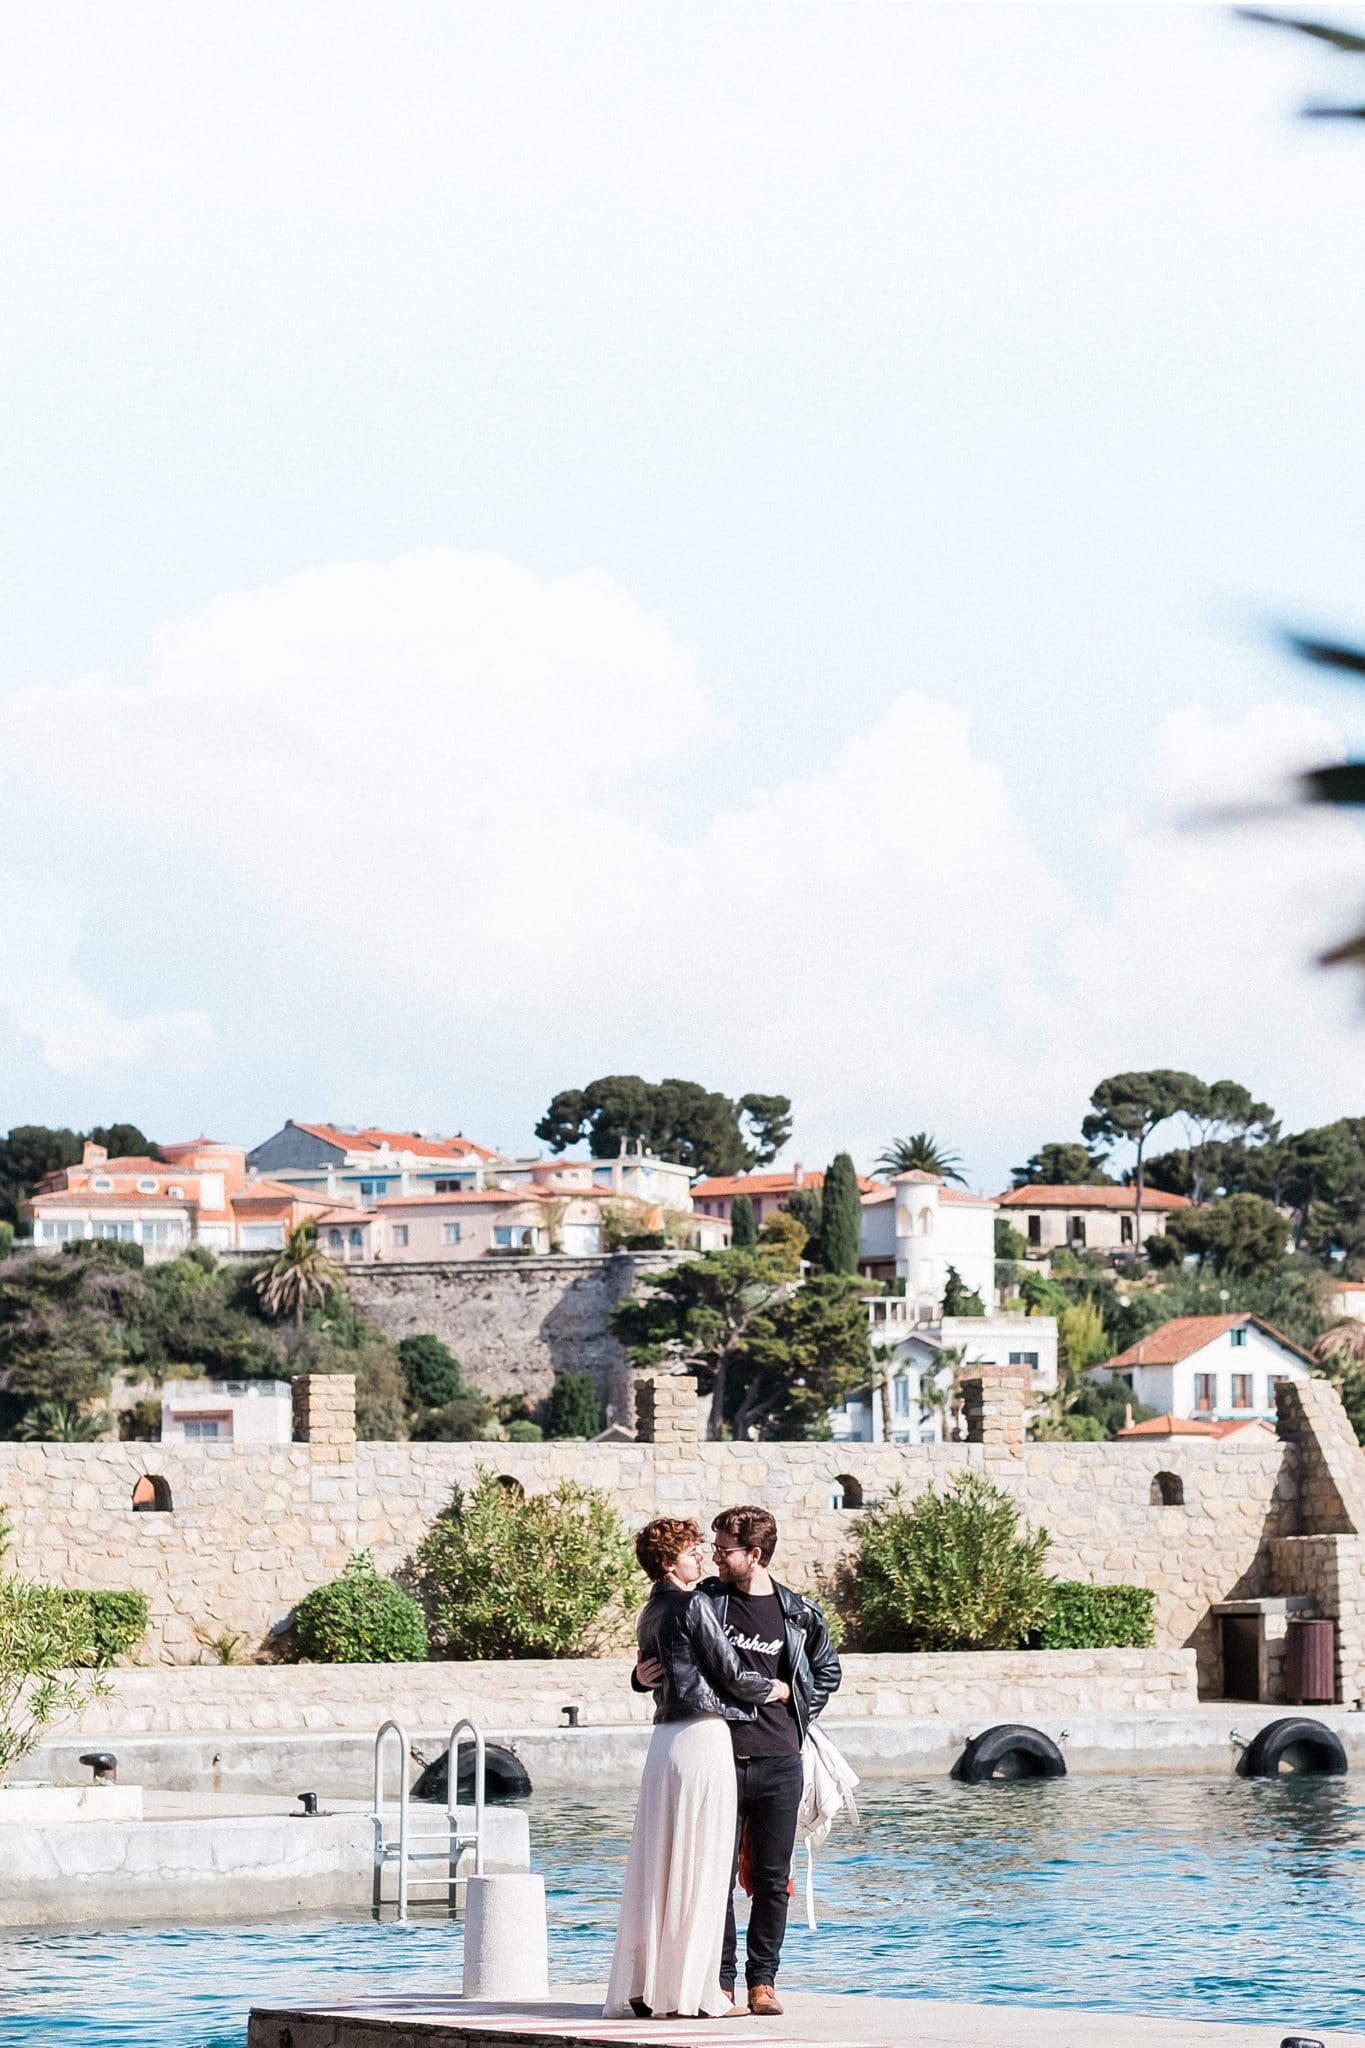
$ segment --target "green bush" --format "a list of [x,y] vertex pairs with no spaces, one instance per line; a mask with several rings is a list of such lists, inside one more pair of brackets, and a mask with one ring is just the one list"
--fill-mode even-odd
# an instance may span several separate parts
[[1147,1587],[1125,1584],[1094,1585],[1080,1582],[1054,1581],[1050,1588],[1048,1613],[1034,1636],[1035,1646],[1044,1649],[1149,1648],[1154,1640],[1156,1592]]
[[14,1239],[14,1225],[6,1220],[0,1220],[0,1260],[7,1259],[12,1251]]
[[470,1489],[456,1492],[451,1507],[440,1516],[419,1547],[417,1560],[434,1642],[448,1656],[466,1658],[553,1658],[592,1655],[604,1647],[621,1614],[621,1601],[639,1591],[631,1543],[608,1496],[564,1482],[551,1493],[527,1497],[482,1469]]
[[87,1238],[71,1240],[62,1247],[64,1253],[75,1258],[92,1260],[108,1265],[120,1265],[139,1270],[146,1264],[142,1244],[121,1240]]
[[69,1619],[73,1645],[72,1663],[76,1666],[107,1666],[121,1655],[131,1654],[145,1639],[149,1616],[147,1596],[137,1590],[98,1590],[53,1588]]
[[421,1334],[400,1339],[397,1348],[411,1403],[417,1409],[439,1408],[468,1392],[458,1362],[447,1346],[432,1334]]
[[941,1494],[930,1488],[905,1505],[899,1487],[867,1511],[858,1530],[856,1562],[847,1583],[860,1647],[875,1652],[1011,1649],[1025,1644],[1049,1615],[1051,1585],[1044,1567],[1049,1540],[1046,1530],[1020,1530],[1016,1506],[1002,1490],[975,1472],[961,1472]]
[[457,1396],[442,1406],[421,1411],[413,1419],[410,1430],[411,1440],[432,1442],[483,1441],[498,1438],[501,1433],[493,1407],[482,1394],[469,1390]]
[[550,1438],[590,1438],[596,1436],[603,1426],[601,1402],[591,1376],[566,1371],[556,1377],[547,1403],[545,1433]]
[[76,1666],[92,1663],[92,1619],[89,1608],[73,1608],[60,1589],[34,1585],[9,1575],[0,1575],[0,1783],[14,1764],[34,1748],[53,1721],[82,1710],[90,1700],[107,1690],[108,1682],[97,1672],[76,1673]]
[[526,1417],[512,1419],[506,1426],[506,1440],[510,1442],[538,1442],[543,1440],[544,1432],[538,1424]]
[[378,1573],[368,1552],[356,1552],[339,1578],[311,1591],[298,1605],[294,1619],[294,1636],[299,1655],[306,1660],[331,1663],[375,1663],[421,1661],[428,1656],[428,1635],[420,1607],[391,1580]]

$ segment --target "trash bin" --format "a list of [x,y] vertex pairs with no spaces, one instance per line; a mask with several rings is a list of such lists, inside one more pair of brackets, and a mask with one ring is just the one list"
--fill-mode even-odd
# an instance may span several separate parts
[[1290,1617],[1287,1627],[1286,1693],[1289,1701],[1299,1704],[1327,1704],[1335,1701],[1335,1621],[1331,1619],[1303,1619]]

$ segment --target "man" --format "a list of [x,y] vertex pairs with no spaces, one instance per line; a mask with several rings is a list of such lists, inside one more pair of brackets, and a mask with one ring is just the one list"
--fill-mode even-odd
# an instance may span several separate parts
[[[694,1597],[709,1597],[740,1658],[753,1669],[790,1686],[789,1701],[758,1708],[756,1720],[730,1722],[737,1778],[738,1822],[720,1977],[722,1987],[733,1999],[737,1974],[737,1936],[733,1897],[743,1836],[748,1829],[748,1875],[752,1898],[746,1945],[748,2011],[766,2017],[783,2013],[774,1989],[787,1920],[788,1888],[803,1781],[801,1746],[807,1730],[841,1682],[841,1669],[820,1610],[801,1595],[773,1579],[768,1569],[779,1533],[773,1515],[759,1506],[725,1509],[713,1522],[715,1578],[703,1583]],[[637,1690],[650,1690],[663,1676],[657,1664],[640,1662],[631,1679]]]

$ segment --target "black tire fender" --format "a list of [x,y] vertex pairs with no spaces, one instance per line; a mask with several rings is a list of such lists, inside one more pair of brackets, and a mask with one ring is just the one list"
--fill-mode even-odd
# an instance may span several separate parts
[[973,1784],[985,1783],[995,1777],[1053,1779],[1066,1776],[1066,1762],[1056,1743],[1041,1731],[1024,1724],[997,1724],[969,1740],[953,1767],[951,1775],[962,1782]]
[[1317,1720],[1304,1716],[1289,1716],[1271,1722],[1260,1730],[1244,1752],[1241,1764],[1241,1774],[1253,1777],[1278,1777],[1285,1766],[1294,1774],[1342,1775],[1348,1772],[1348,1763],[1343,1744],[1334,1730]]
[[[496,1803],[528,1798],[533,1788],[526,1768],[514,1751],[502,1745],[488,1743],[485,1749],[484,1787],[486,1801]],[[445,1802],[448,1789],[448,1757],[443,1753],[424,1768],[412,1787],[411,1796],[418,1799]],[[461,1745],[457,1791],[460,1802],[472,1803],[474,1794],[474,1752],[471,1744]]]

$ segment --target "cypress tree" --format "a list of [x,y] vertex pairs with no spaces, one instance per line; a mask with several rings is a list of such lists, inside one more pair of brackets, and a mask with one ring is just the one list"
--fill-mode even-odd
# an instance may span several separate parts
[[756,1246],[758,1237],[756,1219],[751,1200],[747,1195],[740,1194],[734,1198],[731,1209],[732,1245],[734,1249],[751,1249]]
[[603,1427],[601,1402],[592,1378],[585,1374],[568,1372],[557,1375],[550,1393],[544,1430],[549,1438],[593,1438]]
[[834,1159],[825,1173],[822,1196],[819,1248],[821,1261],[827,1272],[853,1274],[857,1271],[861,1229],[861,1203],[857,1174],[851,1157],[842,1151]]

